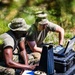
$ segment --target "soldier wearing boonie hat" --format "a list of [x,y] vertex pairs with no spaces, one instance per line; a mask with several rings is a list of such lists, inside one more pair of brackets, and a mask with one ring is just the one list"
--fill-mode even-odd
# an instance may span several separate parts
[[[4,59],[7,67],[8,67],[15,69],[19,69],[23,70],[27,69],[31,70],[29,69],[34,70],[35,66],[36,65],[28,65],[27,53],[25,47],[25,36],[27,32],[27,31],[29,28],[29,26],[28,26],[23,18],[16,18],[12,20],[8,25],[8,27],[11,29],[9,30],[5,33],[1,34],[0,37],[3,41],[3,50],[2,50],[4,55]],[[18,50],[21,50],[19,52],[21,53],[19,53],[22,58],[24,62],[24,65],[22,62],[22,65],[19,61],[19,55],[17,54],[16,57],[13,53],[15,52],[16,54],[15,50],[17,50],[18,53]],[[14,72],[13,71],[12,69],[10,72],[10,68],[9,71],[8,70],[8,68],[6,68],[6,72],[7,70],[8,72],[8,74],[11,75],[9,73],[10,73],[13,75],[15,74],[11,72]]]

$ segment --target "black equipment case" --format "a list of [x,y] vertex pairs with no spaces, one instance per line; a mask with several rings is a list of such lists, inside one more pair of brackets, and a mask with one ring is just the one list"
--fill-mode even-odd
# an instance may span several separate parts
[[68,69],[65,73],[56,73],[53,75],[75,75],[75,65],[72,66],[72,67]]
[[75,58],[75,52],[71,50],[66,56],[65,54],[65,57],[54,56],[54,61],[55,69],[57,73],[64,73],[75,64],[74,60]]

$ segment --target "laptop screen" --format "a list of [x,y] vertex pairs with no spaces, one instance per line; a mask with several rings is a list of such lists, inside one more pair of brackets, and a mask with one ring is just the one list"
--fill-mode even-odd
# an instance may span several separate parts
[[75,40],[75,36],[69,40],[66,47],[65,51],[65,55],[67,53],[73,48]]

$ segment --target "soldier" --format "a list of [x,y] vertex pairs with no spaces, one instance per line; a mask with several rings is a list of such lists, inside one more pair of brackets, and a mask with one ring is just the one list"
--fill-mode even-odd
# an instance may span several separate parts
[[62,48],[64,37],[64,29],[58,25],[53,23],[49,21],[48,22],[47,15],[47,14],[41,11],[40,11],[36,13],[36,19],[34,24],[29,28],[28,33],[26,37],[26,40],[28,44],[32,51],[36,52],[40,52],[41,53],[42,52],[42,48],[40,47],[43,42],[43,41],[47,35],[47,33],[52,31],[53,32],[57,32],[59,35],[59,46],[58,47],[59,49]]
[[[24,19],[22,18],[16,18],[12,20],[8,25],[8,27],[11,29],[5,33],[1,34],[0,37],[3,41],[3,51],[2,49],[3,52],[4,60],[6,64],[7,67],[10,68],[19,69],[24,70],[28,69],[26,70],[34,70],[36,66],[37,65],[28,65],[28,59],[26,50],[25,45],[25,36],[29,27],[26,23]],[[22,58],[24,62],[23,63],[15,62],[13,59],[13,53],[15,49],[19,50],[21,57]],[[10,73],[12,73],[12,69],[11,72]],[[10,75],[12,74],[8,74]]]
[[[63,48],[62,45],[63,45],[64,35],[64,29],[58,25],[53,23],[49,21],[48,22],[47,15],[47,14],[41,11],[39,12],[37,12],[36,15],[36,19],[34,24],[28,29],[26,37],[26,40],[31,50],[31,51],[36,52],[42,53],[42,49],[41,45],[43,44],[43,40],[46,38],[47,34],[47,33],[52,31],[53,32],[57,32],[59,36],[59,44],[57,48],[59,50]],[[51,63],[47,65],[48,69],[52,71],[48,71],[50,72],[49,75],[53,75],[54,73],[54,66],[53,62],[54,64],[53,58],[53,54],[52,53],[54,52],[49,51],[48,54],[48,56],[50,52],[51,56],[47,59],[49,63],[50,60]],[[45,64],[42,62],[44,61],[42,61],[40,65],[44,65],[42,67],[43,69]],[[46,52],[44,50],[43,57],[46,56]],[[46,61],[46,59],[42,59],[42,60]]]

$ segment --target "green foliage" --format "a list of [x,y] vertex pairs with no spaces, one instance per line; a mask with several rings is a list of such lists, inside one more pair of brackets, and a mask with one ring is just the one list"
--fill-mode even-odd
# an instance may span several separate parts
[[44,43],[49,43],[58,44],[59,42],[58,41],[58,37],[57,33],[51,32],[49,32],[47,36],[44,40]]
[[66,38],[64,39],[72,38],[74,35],[71,31],[67,30],[64,37]]
[[35,0],[37,4],[38,3],[42,3],[44,1],[42,0]]
[[[59,25],[65,29],[66,29],[65,32],[65,39],[72,38],[70,37],[74,36],[74,32],[71,32],[70,29],[71,28],[75,27],[75,0],[46,0],[48,1],[42,0],[13,0],[12,4],[11,2],[10,5],[7,6],[7,5],[1,7],[0,5],[0,7],[1,11],[0,9],[0,34],[1,34],[9,30],[8,26],[7,26],[10,21],[14,18],[17,17],[21,17],[25,19],[27,24],[31,25],[32,24],[34,23],[35,19],[35,12],[39,10],[41,10],[45,11],[48,15],[48,17],[49,21],[53,22]],[[44,41],[45,42],[52,42],[56,44],[58,44],[58,38],[57,34],[53,33],[50,33]],[[30,6],[25,3],[28,2],[30,3]],[[17,11],[15,13],[14,9]],[[14,11],[14,13],[12,13],[13,11]]]
[[9,30],[7,29],[9,29],[7,25],[9,23],[7,21],[1,20],[0,21],[0,34],[4,33],[5,32]]
[[0,40],[0,45],[4,44],[3,43],[3,40],[1,38]]

